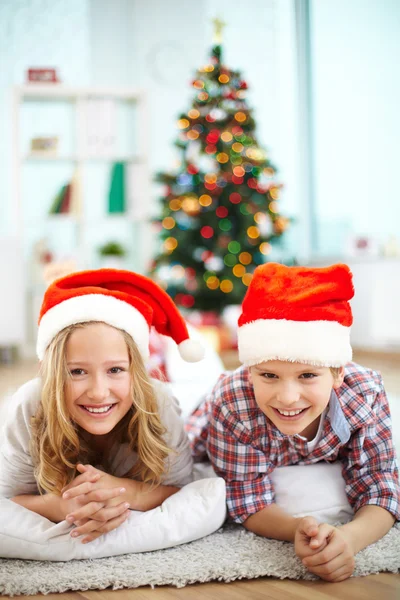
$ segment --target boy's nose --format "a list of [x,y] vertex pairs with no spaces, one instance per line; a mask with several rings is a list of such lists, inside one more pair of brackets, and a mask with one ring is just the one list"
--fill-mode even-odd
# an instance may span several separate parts
[[277,399],[279,403],[282,407],[290,407],[299,402],[300,398],[300,393],[292,386],[284,386],[277,392]]

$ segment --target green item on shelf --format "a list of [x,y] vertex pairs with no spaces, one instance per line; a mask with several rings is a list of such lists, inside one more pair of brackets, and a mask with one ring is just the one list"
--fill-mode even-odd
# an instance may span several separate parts
[[62,186],[60,190],[54,198],[49,210],[49,214],[56,214],[60,213],[61,207],[67,190],[67,186],[68,184]]
[[110,187],[108,201],[108,209],[109,213],[121,213],[125,212],[125,166],[123,162],[115,162],[112,167]]

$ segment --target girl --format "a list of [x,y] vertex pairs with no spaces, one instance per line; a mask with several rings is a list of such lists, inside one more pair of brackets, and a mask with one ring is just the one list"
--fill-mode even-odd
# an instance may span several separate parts
[[144,511],[157,506],[191,480],[192,465],[189,446],[179,415],[179,409],[162,382],[149,379],[144,365],[149,353],[149,331],[152,324],[159,333],[170,336],[178,345],[181,356],[188,361],[201,360],[202,350],[189,337],[184,320],[167,294],[148,278],[126,271],[98,270],[72,274],[56,281],[46,290],[39,321],[37,351],[41,364],[41,377],[27,383],[15,394],[11,417],[3,435],[0,451],[0,497],[5,497],[55,522],[66,520],[75,526],[71,536],[84,536],[82,541],[86,543],[117,527],[126,519],[129,509]]

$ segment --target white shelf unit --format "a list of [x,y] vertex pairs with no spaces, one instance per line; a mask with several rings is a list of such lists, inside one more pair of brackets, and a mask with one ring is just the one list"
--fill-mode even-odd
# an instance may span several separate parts
[[[22,247],[24,272],[27,326],[26,342],[33,342],[36,331],[34,323],[45,287],[32,272],[31,263],[33,247],[38,240],[46,239],[48,247],[56,260],[75,260],[78,269],[100,267],[101,263],[98,247],[112,240],[121,243],[128,252],[123,266],[132,270],[143,271],[149,257],[145,250],[149,249],[150,181],[148,158],[149,122],[145,92],[141,89],[129,88],[73,87],[58,84],[41,84],[33,83],[13,88],[13,122],[12,179],[15,228]],[[81,190],[81,205],[79,211],[72,213],[49,214],[50,207],[57,192],[77,171],[80,175]],[[125,165],[125,211],[121,213],[108,213],[107,196],[110,183],[111,165],[122,161]],[[96,116],[100,133],[105,127],[101,121],[105,114],[110,122],[112,144],[110,150],[106,147],[94,149],[89,144],[89,128],[96,131]],[[56,153],[30,153],[31,137],[53,137],[59,137],[59,148]],[[103,102],[107,109],[106,114],[95,108]]]

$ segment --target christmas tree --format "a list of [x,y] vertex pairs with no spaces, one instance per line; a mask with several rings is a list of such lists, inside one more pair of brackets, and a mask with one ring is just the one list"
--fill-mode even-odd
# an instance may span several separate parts
[[162,206],[161,215],[156,221],[160,228],[161,248],[152,265],[152,274],[165,288],[174,301],[181,307],[220,312],[226,305],[241,303],[255,267],[268,260],[272,247],[287,228],[289,220],[279,213],[278,202],[281,185],[274,181],[276,171],[265,152],[257,143],[255,132],[255,122],[246,100],[247,84],[239,72],[228,69],[222,62],[221,30],[223,23],[215,19],[217,42],[212,50],[209,64],[199,69],[193,82],[195,92],[190,109],[179,116],[178,125],[180,132],[176,144],[181,155],[178,172],[158,174],[157,179],[167,187],[161,201]]

